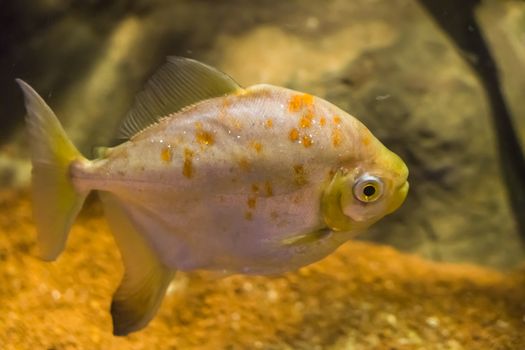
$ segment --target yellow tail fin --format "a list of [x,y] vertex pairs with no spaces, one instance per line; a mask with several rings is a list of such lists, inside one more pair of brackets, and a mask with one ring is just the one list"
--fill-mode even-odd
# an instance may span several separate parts
[[76,160],[85,160],[68,138],[54,113],[41,97],[24,81],[17,79],[16,81],[23,91],[27,113],[26,121],[33,168],[32,174],[33,215],[38,233],[38,244],[41,258],[47,260],[54,260],[64,248],[68,233],[73,222],[81,208],[87,193],[79,193],[75,190],[71,181],[69,168],[71,163]]

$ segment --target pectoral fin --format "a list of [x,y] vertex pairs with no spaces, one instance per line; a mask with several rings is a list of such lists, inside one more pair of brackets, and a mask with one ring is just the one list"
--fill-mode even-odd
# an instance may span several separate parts
[[298,235],[283,239],[281,242],[286,245],[302,245],[311,243],[316,242],[326,237],[331,233],[330,229],[326,228],[322,228],[308,233]]
[[110,226],[121,253],[125,269],[124,277],[114,295],[111,306],[111,313],[113,321],[113,334],[121,336],[145,327],[156,313],[165,294],[166,290],[175,272],[162,264],[146,240],[133,223],[125,208],[116,197],[108,193],[100,193]]

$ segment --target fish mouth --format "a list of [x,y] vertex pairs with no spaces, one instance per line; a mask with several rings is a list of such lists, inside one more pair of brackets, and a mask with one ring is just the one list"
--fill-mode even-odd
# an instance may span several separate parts
[[393,212],[399,208],[403,203],[405,200],[409,190],[409,183],[410,182],[406,181],[396,189],[393,196],[391,201],[387,209],[387,214],[389,214]]

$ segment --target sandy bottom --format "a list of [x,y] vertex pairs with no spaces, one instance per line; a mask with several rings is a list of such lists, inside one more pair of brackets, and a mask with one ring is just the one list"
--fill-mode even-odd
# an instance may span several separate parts
[[74,225],[65,253],[55,263],[46,263],[35,258],[35,234],[30,215],[30,207],[26,194],[0,191],[0,349],[332,349],[525,349],[525,270],[506,273],[468,265],[438,264],[400,253],[390,248],[359,242],[350,242],[329,257],[318,263],[289,274],[273,277],[253,277],[233,276],[221,279],[211,279],[206,273],[179,274],[171,287],[158,315],[145,330],[120,338],[112,336],[109,309],[111,296],[122,274],[122,268],[118,252],[98,204],[90,204]]

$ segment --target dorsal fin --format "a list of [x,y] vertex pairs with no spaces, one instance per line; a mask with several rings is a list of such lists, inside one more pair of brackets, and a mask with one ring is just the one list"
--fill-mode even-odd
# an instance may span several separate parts
[[137,94],[133,105],[119,128],[118,137],[122,139],[127,139],[151,125],[163,117],[176,112],[185,107],[200,101],[232,93],[242,89],[233,79],[224,73],[212,67],[192,59],[180,57],[168,57],[166,63],[158,69],[146,84],[144,90]]

